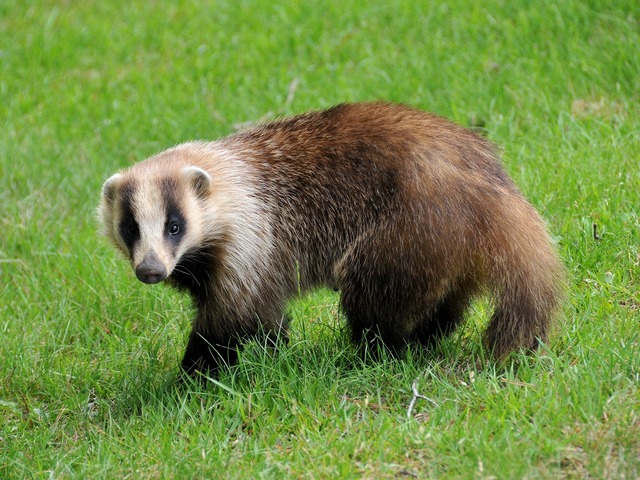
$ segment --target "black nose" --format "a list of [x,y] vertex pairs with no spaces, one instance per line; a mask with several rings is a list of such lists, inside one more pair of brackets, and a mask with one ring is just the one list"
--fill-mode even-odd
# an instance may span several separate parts
[[167,272],[165,267],[152,249],[145,256],[142,262],[137,266],[135,270],[137,278],[141,281],[148,284],[154,284],[164,280],[167,276]]

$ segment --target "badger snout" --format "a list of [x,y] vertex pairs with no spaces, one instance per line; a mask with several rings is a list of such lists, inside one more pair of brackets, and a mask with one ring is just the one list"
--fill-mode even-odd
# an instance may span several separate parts
[[159,283],[167,277],[167,271],[164,265],[153,250],[150,250],[145,256],[143,260],[135,269],[136,276],[141,281],[148,284],[152,284]]

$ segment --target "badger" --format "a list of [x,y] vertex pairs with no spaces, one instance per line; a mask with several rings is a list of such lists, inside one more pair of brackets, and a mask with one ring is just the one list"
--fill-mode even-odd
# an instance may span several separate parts
[[286,335],[288,321],[284,312],[287,300],[302,291],[325,285],[340,291],[340,305],[354,342],[373,352],[380,348],[400,353],[408,343],[428,346],[450,333],[461,323],[473,297],[489,292],[495,307],[483,337],[487,348],[499,362],[516,349],[533,349],[546,340],[562,296],[563,270],[543,221],[506,173],[492,144],[479,135],[439,116],[402,105],[373,102],[346,104],[250,127],[215,142],[195,141],[178,145],[111,176],[103,185],[98,215],[105,235],[128,258],[138,280],[148,284],[166,282],[189,293],[197,311],[181,365],[184,375],[215,375],[221,366],[235,363],[242,343],[253,337],[276,339]]

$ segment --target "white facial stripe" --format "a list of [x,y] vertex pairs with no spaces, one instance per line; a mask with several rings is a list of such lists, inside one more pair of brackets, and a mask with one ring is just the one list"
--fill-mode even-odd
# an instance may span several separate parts
[[137,243],[133,255],[133,262],[134,266],[139,264],[150,250],[154,250],[159,259],[164,263],[166,267],[173,267],[173,263],[166,249],[164,242],[164,233],[166,217],[165,206],[161,190],[157,182],[149,181],[139,183],[137,188],[133,206],[134,210],[134,214],[140,231],[140,239]]

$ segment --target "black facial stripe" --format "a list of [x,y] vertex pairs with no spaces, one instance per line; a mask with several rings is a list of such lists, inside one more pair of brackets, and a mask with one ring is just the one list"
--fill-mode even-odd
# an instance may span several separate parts
[[[162,198],[164,199],[166,216],[165,225],[165,238],[173,253],[177,249],[187,230],[186,220],[177,197],[178,187],[177,183],[172,178],[166,178],[161,183]],[[176,234],[171,232],[177,230]]]
[[133,251],[134,244],[140,239],[140,233],[138,224],[135,218],[133,206],[133,201],[135,193],[135,184],[131,182],[122,185],[120,192],[121,216],[119,226],[119,233],[123,241],[127,247],[131,257]]

